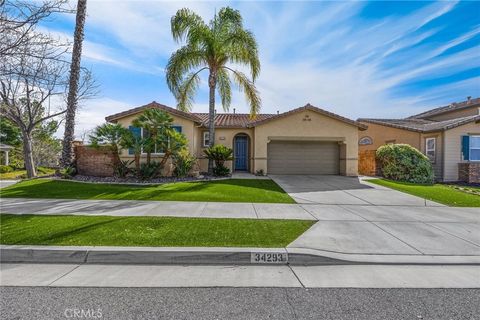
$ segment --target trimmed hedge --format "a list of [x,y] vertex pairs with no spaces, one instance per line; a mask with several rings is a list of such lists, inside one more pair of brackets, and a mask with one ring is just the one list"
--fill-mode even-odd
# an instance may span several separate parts
[[380,147],[376,152],[376,156],[381,164],[383,176],[386,178],[397,181],[426,184],[432,184],[434,181],[434,175],[432,166],[428,158],[417,149],[407,144],[389,144]]

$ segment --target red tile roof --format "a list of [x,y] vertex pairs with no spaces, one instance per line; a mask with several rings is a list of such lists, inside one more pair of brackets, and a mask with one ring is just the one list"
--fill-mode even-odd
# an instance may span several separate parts
[[[316,107],[309,104],[280,114],[258,114],[255,118],[251,118],[249,114],[229,113],[217,113],[215,116],[215,126],[219,128],[244,128],[257,126],[274,119],[282,118],[301,111],[308,110],[345,122],[358,127],[363,130],[367,128],[367,126],[358,122]],[[189,119],[197,123],[201,126],[208,127],[209,120],[208,117],[208,113],[189,113],[178,110],[153,101],[153,102],[145,105],[105,117],[107,122],[114,122],[121,118],[138,113],[150,108],[158,108],[168,112],[174,115]]]

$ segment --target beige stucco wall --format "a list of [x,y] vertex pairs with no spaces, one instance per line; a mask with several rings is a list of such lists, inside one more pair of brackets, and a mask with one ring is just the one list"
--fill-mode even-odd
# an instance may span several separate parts
[[273,139],[280,140],[330,140],[341,141],[340,154],[345,157],[340,162],[340,173],[353,176],[358,174],[358,127],[330,117],[322,115],[313,111],[305,110],[285,117],[269,121],[256,127],[255,128],[254,165],[255,170],[263,169],[268,174],[267,161],[267,145],[269,141]]
[[428,119],[436,121],[440,121],[458,118],[474,115],[476,115],[480,114],[480,108],[477,106],[472,106],[472,107],[460,110],[447,113],[438,115],[437,116],[429,117]]
[[444,135],[444,150],[445,148],[444,157],[444,166],[443,170],[444,174],[444,181],[458,181],[458,163],[463,161],[461,153],[461,135],[480,135],[480,123],[470,123],[468,124],[454,128],[445,132]]
[[436,181],[437,180],[443,180],[443,132],[434,132],[430,133],[421,133],[421,145],[419,150],[424,154],[426,154],[426,138],[436,138],[436,143],[435,158],[432,162],[432,166],[434,171]]
[[374,144],[368,145],[359,145],[359,151],[372,150],[377,150],[381,146],[385,144],[389,141],[395,140],[395,143],[401,143],[408,144],[420,150],[420,133],[401,129],[394,128],[386,126],[364,122],[364,124],[368,126],[367,130],[359,132],[359,139],[366,136],[372,138]]

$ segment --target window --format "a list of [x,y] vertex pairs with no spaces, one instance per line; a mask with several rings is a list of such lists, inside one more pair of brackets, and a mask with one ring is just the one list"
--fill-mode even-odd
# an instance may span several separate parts
[[360,145],[369,145],[373,144],[373,141],[371,137],[366,136],[361,138],[360,137],[359,144]]
[[208,131],[204,131],[203,134],[203,147],[208,147],[210,142],[209,136],[209,132]]
[[468,136],[463,136],[462,139],[462,148],[463,160],[474,161],[480,161],[480,135],[472,135]]
[[436,138],[426,138],[425,143],[425,152],[428,158],[433,162],[435,161],[436,145]]

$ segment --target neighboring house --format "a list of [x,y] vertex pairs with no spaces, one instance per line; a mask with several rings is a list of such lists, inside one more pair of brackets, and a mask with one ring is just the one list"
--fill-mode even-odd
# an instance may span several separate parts
[[[234,160],[228,164],[233,171],[246,171],[254,173],[259,170],[269,174],[338,174],[352,176],[357,175],[358,161],[358,131],[367,129],[365,125],[313,106],[308,105],[280,114],[259,114],[254,120],[247,114],[228,113],[215,115],[215,143],[224,145],[234,150]],[[185,134],[189,142],[189,151],[199,159],[200,171],[207,171],[207,160],[204,156],[203,151],[209,144],[208,126],[208,113],[188,113],[153,102],[146,105],[106,117],[106,121],[120,124],[141,135],[141,129],[132,127],[132,122],[140,113],[149,108],[157,108],[168,112],[174,119],[174,128]],[[124,150],[120,156],[124,159],[133,158],[132,151]]]
[[434,169],[436,179],[440,181],[457,181],[462,180],[470,182],[479,182],[480,176],[480,98],[470,99],[459,103],[453,103],[447,106],[437,108],[402,119],[375,119],[365,118],[356,120],[367,125],[368,129],[360,134],[359,145],[360,159],[363,153],[375,150],[382,145],[390,143],[406,143],[416,148],[429,157]]

